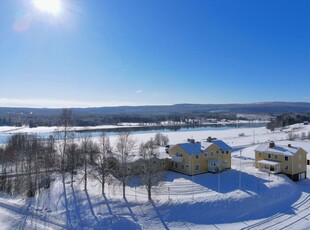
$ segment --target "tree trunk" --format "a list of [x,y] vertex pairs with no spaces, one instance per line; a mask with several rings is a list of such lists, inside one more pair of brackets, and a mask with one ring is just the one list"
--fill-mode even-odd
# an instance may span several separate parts
[[85,176],[84,181],[84,189],[86,192],[87,188],[87,163],[85,159],[85,166],[84,171],[85,169],[84,174],[84,178]]
[[73,177],[74,171],[72,169],[71,174],[71,184],[73,187]]
[[151,200],[152,200],[151,195],[151,188],[150,187],[147,189],[148,193],[148,199]]
[[123,180],[123,197],[125,200],[126,195],[125,197],[125,177]]

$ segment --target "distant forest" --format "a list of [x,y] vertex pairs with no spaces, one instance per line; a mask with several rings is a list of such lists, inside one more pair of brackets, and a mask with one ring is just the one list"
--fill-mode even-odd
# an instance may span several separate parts
[[[237,119],[236,114],[232,113],[214,113],[178,114],[154,115],[146,114],[148,115],[138,114],[88,114],[74,113],[73,111],[74,123],[75,126],[88,126],[111,125],[115,125],[119,123],[156,123],[158,124],[162,121],[173,121],[177,122],[181,121],[185,121],[189,119],[197,119],[201,120],[210,119],[226,119],[233,120]],[[9,113],[10,114],[0,114],[0,126],[18,126],[29,125],[29,127],[46,126],[59,126],[59,114],[47,115],[41,115]],[[240,120],[241,118],[237,118]]]
[[[267,102],[263,103],[235,104],[185,104],[149,106],[129,106],[109,107],[87,108],[74,108],[70,109],[74,116],[74,126],[81,126],[115,125],[119,123],[158,123],[162,121],[173,121],[177,122],[191,119],[204,122],[207,119],[215,119],[219,120],[224,119],[233,120],[246,118],[242,118],[237,114],[246,114],[251,115],[255,114],[259,116],[270,116],[277,117],[267,127],[271,129],[276,127],[280,127],[309,119],[310,109],[310,103],[300,102]],[[63,109],[33,108],[18,108],[0,107],[0,126],[16,126],[29,125],[30,127],[43,126],[56,126],[60,124],[58,118]],[[251,119],[257,119],[252,117]]]
[[276,128],[283,127],[294,124],[299,123],[301,123],[305,121],[309,121],[310,123],[310,113],[287,113],[289,114],[285,114],[279,115],[269,123],[267,124],[267,128],[271,130],[273,130]]

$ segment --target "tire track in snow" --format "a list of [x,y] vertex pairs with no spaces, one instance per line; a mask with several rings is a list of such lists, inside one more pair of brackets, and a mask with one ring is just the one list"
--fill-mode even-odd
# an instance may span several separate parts
[[30,209],[24,206],[13,204],[15,205],[1,201],[0,202],[0,207],[4,208],[24,216],[21,224],[21,227],[25,226],[26,223],[29,216],[31,216],[33,220],[34,219],[41,221],[44,223],[45,222],[54,226],[55,228],[58,227],[58,229],[66,229],[66,226],[62,224],[55,220],[51,220],[51,217],[42,216],[39,214],[34,212]]
[[[296,214],[295,215],[291,215],[284,213],[278,213],[266,219],[254,224],[248,226],[244,228],[241,229],[243,230],[258,229],[276,229],[276,230],[285,228],[290,227],[294,224],[294,225],[304,219],[308,216],[310,215],[309,203],[310,201],[310,195],[307,195],[307,196],[297,203],[290,208],[296,210]],[[296,221],[290,222],[286,226],[282,228],[277,225],[279,225],[287,223],[289,221],[294,218],[298,218]],[[303,217],[300,217],[302,213]],[[307,213],[304,215],[305,211]]]

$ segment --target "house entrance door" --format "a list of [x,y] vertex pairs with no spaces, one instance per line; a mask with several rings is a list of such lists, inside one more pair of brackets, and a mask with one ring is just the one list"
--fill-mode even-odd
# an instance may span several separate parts
[[299,180],[305,179],[305,173],[300,173],[299,176]]

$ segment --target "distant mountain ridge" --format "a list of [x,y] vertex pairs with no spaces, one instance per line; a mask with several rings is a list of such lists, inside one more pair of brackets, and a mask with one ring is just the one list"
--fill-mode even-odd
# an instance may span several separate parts
[[[152,115],[161,114],[172,114],[176,113],[180,114],[185,113],[214,113],[218,112],[225,113],[278,113],[301,112],[310,112],[310,103],[306,102],[261,102],[259,103],[248,103],[244,104],[240,103],[230,104],[186,104],[164,105],[129,106],[103,107],[77,108],[72,108],[72,111],[77,114],[102,114],[100,115],[109,114],[154,114]],[[45,115],[58,115],[62,109],[58,108],[20,108],[0,107],[0,114],[9,114],[7,113],[19,114],[24,113],[24,114]]]

